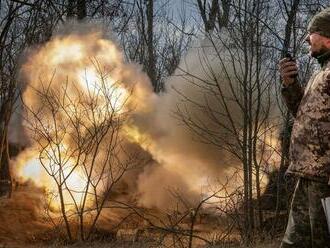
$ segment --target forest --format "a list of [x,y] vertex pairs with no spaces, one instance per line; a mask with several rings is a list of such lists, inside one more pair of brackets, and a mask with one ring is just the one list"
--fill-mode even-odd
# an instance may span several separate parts
[[295,179],[284,174],[290,162],[289,155],[290,135],[294,118],[287,109],[281,95],[281,82],[277,62],[289,52],[299,63],[299,82],[304,86],[318,65],[309,55],[306,41],[307,25],[312,16],[330,4],[325,0],[0,0],[0,247],[270,247],[279,247],[286,226]]

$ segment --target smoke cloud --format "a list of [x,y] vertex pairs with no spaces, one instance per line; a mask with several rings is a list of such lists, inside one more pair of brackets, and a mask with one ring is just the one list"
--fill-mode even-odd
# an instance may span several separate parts
[[[236,140],[240,138],[242,125],[242,112],[236,98],[243,96],[233,94],[241,87],[235,82],[237,74],[228,61],[228,55],[221,44],[215,44],[205,39],[199,48],[192,49],[181,62],[175,74],[167,80],[165,92],[160,95],[153,94],[150,81],[139,65],[125,63],[122,55],[115,43],[98,28],[84,25],[66,28],[53,37],[51,41],[39,48],[31,51],[28,59],[22,68],[24,79],[29,85],[24,94],[25,103],[31,107],[40,106],[44,104],[30,88],[40,88],[40,80],[47,82],[53,81],[58,82],[50,86],[52,90],[57,90],[64,81],[77,82],[81,71],[89,71],[91,58],[97,58],[98,62],[104,68],[110,69],[113,81],[118,82],[126,89],[132,89],[132,95],[127,103],[130,109],[129,122],[125,124],[125,138],[127,143],[136,143],[140,149],[148,152],[153,160],[134,176],[127,176],[130,193],[137,193],[139,204],[146,207],[164,209],[173,208],[175,204],[173,200],[173,191],[179,192],[193,204],[199,201],[201,195],[208,193],[203,190],[209,185],[214,186],[220,179],[224,181],[240,168],[240,162],[233,152],[223,149],[229,145],[239,154],[239,147],[235,145]],[[81,85],[73,87],[69,86],[70,91],[75,92]],[[17,161],[21,161],[27,155],[23,153],[18,157]],[[63,53],[58,53],[57,46],[64,47]],[[25,168],[25,159],[18,167]],[[231,183],[236,187],[239,182],[235,181]],[[231,126],[231,122],[235,123],[236,130]],[[230,114],[231,119],[226,116],[226,112]],[[219,52],[224,55],[219,57]]]
[[[210,190],[208,186],[216,189],[236,172],[242,176],[241,161],[234,155],[241,155],[241,149],[237,144],[237,139],[242,140],[243,118],[243,113],[239,105],[243,102],[239,80],[243,80],[243,73],[239,63],[240,54],[229,53],[224,43],[229,41],[213,37],[214,40],[204,39],[198,47],[191,49],[181,62],[174,75],[166,81],[166,90],[157,100],[154,113],[150,113],[147,118],[138,118],[135,123],[141,131],[149,134],[154,144],[148,148],[160,165],[156,167],[147,167],[144,174],[139,177],[139,188],[143,193],[142,204],[162,208],[169,205],[169,189],[178,186],[193,203],[198,201],[200,196],[210,193],[202,189]],[[277,108],[273,108],[267,112],[266,107],[271,102],[275,103],[275,98],[272,94],[273,88],[268,86],[266,81],[260,85],[262,89],[270,88],[261,98],[262,111],[260,115],[269,114],[269,118],[275,126],[279,112]],[[272,133],[273,140],[268,142],[276,148],[277,127],[268,126],[267,136]],[[230,192],[243,184],[242,177],[229,183],[227,189]],[[257,99],[256,90],[252,95]],[[263,177],[264,183],[267,183],[267,178]],[[252,110],[256,112],[256,106]]]

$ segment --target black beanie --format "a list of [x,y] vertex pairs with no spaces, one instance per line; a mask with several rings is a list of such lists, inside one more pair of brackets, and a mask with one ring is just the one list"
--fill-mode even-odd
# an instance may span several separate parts
[[309,33],[318,33],[323,36],[330,38],[330,7],[328,7],[317,14],[312,18],[308,25],[308,27],[307,29]]

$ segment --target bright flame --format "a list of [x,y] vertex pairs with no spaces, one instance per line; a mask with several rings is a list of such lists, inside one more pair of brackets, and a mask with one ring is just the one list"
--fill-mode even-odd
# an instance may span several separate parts
[[40,182],[41,181],[34,181],[36,178],[40,178],[42,175],[42,168],[37,158],[30,159],[32,160],[27,161],[21,172],[21,176],[25,179],[28,179],[33,181],[38,185]]
[[[92,197],[102,193],[102,186],[92,189],[99,192],[90,192],[92,187],[87,187],[87,173],[89,161],[77,162],[74,151],[80,144],[75,143],[78,135],[80,139],[100,138],[94,134],[94,130],[104,130],[105,125],[111,124],[110,128],[116,129],[117,123],[121,120],[120,115],[128,110],[127,103],[131,94],[128,89],[132,88],[134,84],[125,82],[126,77],[123,72],[131,74],[133,69],[129,67],[125,70],[121,55],[114,43],[103,38],[101,33],[95,32],[90,34],[71,35],[56,37],[29,58],[28,62],[24,65],[22,71],[29,85],[23,96],[24,102],[29,109],[38,113],[37,119],[42,120],[32,128],[37,128],[50,137],[38,136],[37,132],[30,132],[29,135],[37,141],[33,148],[28,150],[28,156],[24,157],[24,151],[21,158],[19,176],[25,180],[32,180],[37,185],[45,188],[49,193],[49,201],[54,209],[60,209],[60,200],[58,190],[62,189],[64,201],[67,209],[72,210],[77,209],[86,200],[85,206],[92,203]],[[88,147],[83,151],[85,158],[90,158],[88,152],[92,148]],[[96,168],[93,176],[101,171]],[[43,94],[49,94],[48,98],[41,96]],[[134,99],[139,99],[138,94]],[[39,93],[32,89],[38,89]],[[72,118],[78,118],[76,122]]]
[[102,107],[102,102],[109,102],[111,108],[117,112],[121,112],[124,104],[128,96],[128,93],[126,89],[122,87],[112,78],[104,75],[99,75],[102,73],[98,73],[94,67],[90,67],[82,70],[78,71],[78,77],[79,83],[83,90],[85,92],[92,97],[96,97],[100,96],[105,97],[111,96],[110,97],[109,101],[105,101],[105,99],[99,99],[102,101],[98,104]]
[[142,146],[145,150],[149,151],[154,144],[153,145],[152,139],[149,135],[140,131],[137,126],[131,125],[128,125],[124,126],[124,131],[126,136],[130,141],[138,144]]
[[49,57],[50,57],[50,63],[54,65],[58,65],[62,63],[71,62],[76,62],[81,60],[84,59],[84,52],[82,44],[78,43],[72,43],[72,42],[68,40],[64,40],[63,42],[59,41],[55,43],[55,46],[52,52]]
[[[60,197],[58,193],[58,187],[54,180],[51,179],[47,174],[39,160],[37,151],[30,150],[28,156],[33,158],[24,158],[25,154],[23,152],[23,158],[19,157],[17,163],[18,167],[22,167],[18,171],[17,175],[21,180],[25,181],[29,180],[33,182],[36,186],[40,187],[44,187],[47,191],[48,201],[52,209],[59,211],[60,209]],[[63,201],[65,205],[67,210],[75,211],[75,204],[79,207],[83,199],[86,185],[86,180],[83,176],[83,174],[80,170],[76,168],[71,173],[71,169],[73,169],[73,162],[68,163],[62,171],[63,178],[67,178],[62,188],[63,196]],[[87,199],[87,205],[91,205],[91,200],[89,196]],[[59,171],[58,167],[52,171]]]

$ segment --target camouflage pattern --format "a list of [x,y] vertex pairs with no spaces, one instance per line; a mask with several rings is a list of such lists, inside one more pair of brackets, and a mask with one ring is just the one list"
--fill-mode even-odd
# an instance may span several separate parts
[[297,111],[302,98],[304,94],[304,90],[302,86],[299,84],[297,80],[294,83],[286,87],[283,87],[282,90],[282,95],[285,102],[289,110],[293,116],[296,116]]
[[330,187],[326,184],[302,178],[299,178],[294,192],[287,228],[280,248],[287,248],[291,247],[302,248],[323,248],[330,247],[330,236],[328,230],[325,214],[321,203],[321,199],[330,196]]
[[314,74],[304,89],[297,83],[283,89],[282,94],[287,104],[289,109],[295,117],[294,123],[291,136],[290,151],[291,162],[289,167],[287,173],[322,182],[327,182],[330,174],[330,63],[328,62],[320,71]]

